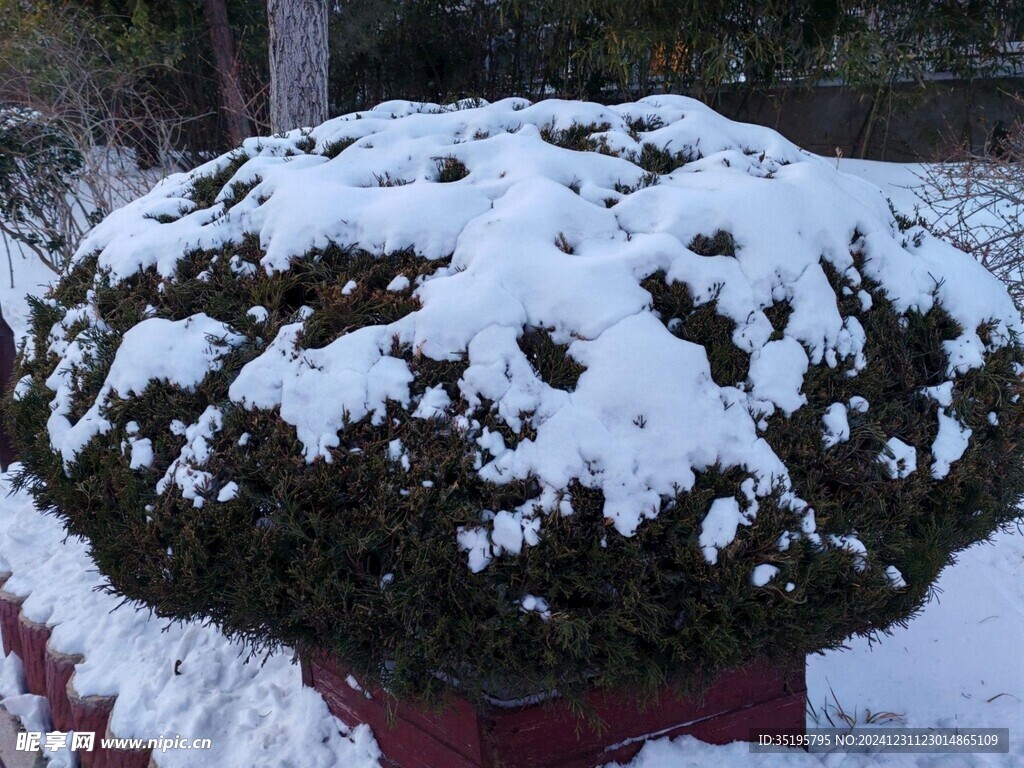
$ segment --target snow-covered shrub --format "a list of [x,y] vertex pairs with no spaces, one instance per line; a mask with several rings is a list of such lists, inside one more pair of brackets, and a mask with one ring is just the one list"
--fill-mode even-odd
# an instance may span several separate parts
[[683,683],[761,656],[784,662],[908,620],[955,553],[1014,520],[1024,483],[1021,321],[1003,287],[974,260],[916,228],[902,232],[880,191],[799,150],[772,131],[727,121],[691,99],[658,97],[620,106],[514,100],[462,109],[394,102],[282,137],[249,140],[233,153],[164,183],[98,225],[80,249],[74,268],[34,311],[34,331],[6,406],[25,456],[22,482],[77,535],[85,536],[114,590],[169,617],[205,617],[257,645],[298,644],[327,650],[396,693],[429,695],[452,683],[470,696],[632,684],[650,690],[668,679]]

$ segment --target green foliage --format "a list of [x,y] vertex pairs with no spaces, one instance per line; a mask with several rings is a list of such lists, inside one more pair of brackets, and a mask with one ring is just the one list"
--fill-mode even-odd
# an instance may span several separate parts
[[[973,433],[968,451],[938,483],[923,466],[902,480],[893,481],[874,459],[893,435],[913,446],[931,446],[937,434],[936,404],[921,390],[948,380],[947,359],[942,344],[963,332],[938,306],[924,313],[912,310],[901,320],[880,285],[868,280],[856,287],[823,262],[827,276],[840,297],[849,288],[840,308],[844,315],[858,318],[869,337],[886,341],[867,348],[867,368],[854,378],[835,367],[815,366],[808,371],[805,387],[809,402],[788,420],[773,419],[765,435],[793,473],[795,483],[813,502],[819,527],[836,531],[858,531],[865,546],[882,560],[896,564],[908,582],[907,596],[923,601],[937,575],[958,552],[1014,521],[1024,473],[1015,457],[1017,433],[1022,427],[1020,404],[1013,401],[1021,384],[1017,370],[1021,353],[1016,343],[989,353],[984,369],[972,369],[956,380],[951,413]],[[827,449],[812,436],[829,402],[845,402],[857,394],[871,403],[867,413],[850,412],[850,439]],[[876,620],[882,628],[907,621],[899,604],[880,604]],[[864,310],[854,288],[870,293],[871,309]],[[855,611],[847,596],[839,596],[845,616]],[[992,424],[988,414],[996,414],[999,424]]]
[[713,380],[721,386],[734,386],[741,383],[746,379],[749,367],[749,356],[733,343],[732,336],[736,328],[735,322],[717,312],[717,293],[706,301],[696,304],[687,286],[679,282],[668,283],[664,272],[658,271],[640,284],[652,295],[652,307],[671,332],[679,338],[704,346],[710,366]]
[[778,340],[783,338],[785,329],[788,323],[789,318],[793,311],[792,306],[789,301],[780,301],[763,310],[774,330],[772,335],[771,340]]
[[355,143],[356,139],[343,139],[336,141],[327,143],[322,148],[320,153],[329,159],[333,159],[350,146]]
[[295,147],[299,150],[308,154],[314,151],[316,144],[316,140],[310,135],[304,132],[303,136],[295,142]]
[[469,170],[463,162],[454,156],[448,156],[436,159],[436,163],[438,175],[437,181],[441,183],[447,183],[459,181],[469,175]]
[[230,185],[227,196],[223,199],[225,210],[229,210],[243,200],[257,186],[262,182],[262,177],[256,176],[246,182],[236,182]]
[[[780,534],[801,529],[803,517],[774,495],[760,499],[756,517],[709,565],[699,547],[700,526],[714,499],[735,498],[745,510],[747,471],[710,466],[698,472],[694,488],[670,493],[631,538],[618,535],[605,517],[602,492],[573,483],[561,495],[573,514],[547,514],[540,542],[472,574],[456,539],[459,528],[480,525],[481,510],[511,510],[536,498],[540,484],[530,476],[496,485],[477,473],[485,430],[496,432],[509,447],[537,437],[538,414],[502,414],[486,400],[472,406],[459,396],[466,359],[435,360],[396,339],[391,351],[413,371],[412,401],[440,386],[454,404],[443,416],[423,420],[393,401],[383,419],[345,423],[328,461],[305,462],[296,432],[275,410],[242,407],[227,394],[241,367],[264,352],[283,326],[307,316],[298,344],[318,349],[357,329],[396,321],[419,308],[414,287],[451,267],[449,260],[426,261],[409,249],[379,256],[336,243],[294,259],[289,269],[267,274],[256,234],[216,250],[191,250],[169,278],[150,270],[117,282],[98,268],[96,255],[77,261],[45,300],[33,301],[29,350],[19,357],[15,378],[29,377],[17,398],[8,392],[4,409],[25,464],[17,482],[31,490],[40,508],[61,517],[71,534],[88,537],[96,564],[116,592],[171,619],[207,619],[259,649],[287,645],[328,650],[398,696],[438,697],[456,679],[464,694],[518,696],[556,688],[574,701],[592,687],[631,686],[650,694],[667,681],[685,688],[758,657],[782,663],[906,621],[921,607],[938,573],[962,549],[1016,520],[1024,483],[1024,387],[1018,374],[1024,355],[1017,342],[987,351],[986,364],[955,379],[951,412],[974,431],[968,449],[943,480],[932,478],[925,459],[937,432],[938,404],[921,390],[947,380],[944,344],[961,332],[940,308],[899,316],[882,287],[866,279],[855,285],[827,261],[821,261],[844,316],[857,318],[867,333],[866,368],[850,377],[842,365],[812,365],[803,385],[808,403],[791,416],[767,416],[760,432],[790,469],[794,493],[814,507],[822,533],[858,536],[869,550],[865,563],[840,547],[801,538],[780,549]],[[93,438],[68,465],[53,451],[46,426],[54,393],[45,385],[58,360],[49,350],[53,326],[88,300],[103,325],[76,319],[67,333],[87,335],[86,354],[69,373],[74,420],[97,398],[122,336],[147,316],[181,320],[201,312],[231,325],[243,339],[192,392],[157,380],[137,395],[114,398],[102,409],[111,429]],[[703,346],[716,384],[746,387],[749,356],[733,342],[734,322],[718,312],[717,293],[702,297],[658,271],[643,278],[654,311],[677,338]],[[209,481],[199,489],[203,505],[155,488],[186,442],[172,422],[194,423],[212,405],[221,411],[224,425],[210,440]],[[552,330],[528,326],[518,343],[541,380],[572,393],[585,370]],[[826,448],[821,421],[828,407],[856,396],[869,400],[868,412],[850,412],[851,439]],[[918,448],[919,469],[904,479],[891,479],[877,458],[893,435]],[[693,239],[689,249],[710,258],[734,258],[737,246],[730,234],[720,231]],[[192,189],[197,202],[215,199],[233,175],[223,168]],[[153,440],[153,466],[131,469],[129,443],[139,434]],[[543,595],[553,608],[548,620],[519,606],[525,594]],[[792,308],[783,301],[763,309],[780,336]],[[781,571],[761,589],[750,585],[752,568],[767,563]],[[908,585],[896,590],[884,575],[888,565],[898,566]],[[864,275],[860,240],[853,241],[850,254]],[[393,456],[395,440],[408,452],[408,468]],[[387,290],[399,274],[411,281],[405,290]],[[229,483],[237,483],[237,497],[217,501]],[[644,430],[647,417],[639,412],[632,423]]]
[[566,237],[564,233],[560,233],[556,239],[555,244],[564,254],[571,255],[575,253],[575,249]]
[[597,151],[606,144],[600,139],[594,139],[592,134],[608,131],[611,127],[608,123],[596,124],[585,124],[575,123],[564,129],[557,129],[553,123],[543,127],[540,132],[541,138],[545,141],[561,148],[576,151]]
[[639,141],[640,137],[640,133],[653,131],[665,126],[663,120],[657,115],[652,114],[635,118],[629,122],[629,127],[631,134],[634,139]]
[[[242,151],[237,151],[231,155],[223,165],[211,174],[196,176],[193,180],[191,188],[185,195],[196,203],[196,209],[203,209],[210,208],[214,203],[217,196],[234,175],[249,159],[248,154]],[[229,200],[235,203],[241,200],[255,185],[246,190],[244,184],[236,184],[229,191]],[[225,200],[226,207],[232,207]]]
[[639,180],[633,184],[628,184],[621,182],[617,182],[614,186],[615,191],[624,195],[628,195],[639,190],[658,185],[660,180],[658,174],[651,172],[647,172],[641,176]]
[[652,143],[645,142],[635,163],[646,171],[655,174],[668,174],[699,157],[699,153],[688,148],[674,153],[666,147],[658,147]]
[[353,0],[331,18],[331,101],[352,109],[394,97],[441,101],[467,95],[492,99],[514,94],[535,98],[547,94],[605,102],[648,93],[685,91],[705,96],[742,81],[744,89],[811,84],[825,77],[873,91],[903,79],[919,80],[930,72],[950,72],[963,77],[983,76],[999,69],[1006,43],[1024,36],[1024,11],[1017,5],[990,0],[971,3],[969,9],[952,2],[899,0],[891,3],[808,0],[751,3],[643,0],[630,3],[600,0],[583,3],[566,0],[472,0],[468,2]]
[[519,344],[541,379],[553,387],[571,392],[575,390],[576,384],[585,369],[568,355],[567,346],[556,344],[551,337],[550,332],[540,328],[528,328],[521,337]]
[[[920,246],[925,232],[930,230],[931,226],[927,220],[922,217],[916,208],[913,217],[907,215],[897,210],[891,200],[887,200],[889,208],[899,231],[905,233],[916,230],[911,238],[915,246]],[[961,247],[952,237],[950,241]],[[993,265],[985,264],[993,272]],[[1007,280],[1005,275],[1001,278],[1006,282],[1013,282]]]
[[719,255],[736,256],[736,246],[734,238],[728,231],[719,230],[710,237],[702,234],[696,235],[688,245],[689,250],[699,255],[708,256],[714,256]]

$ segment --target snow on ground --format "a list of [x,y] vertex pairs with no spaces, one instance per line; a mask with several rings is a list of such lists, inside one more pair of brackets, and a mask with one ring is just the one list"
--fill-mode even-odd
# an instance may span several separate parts
[[[170,751],[155,756],[158,766],[306,766],[376,768],[378,751],[366,727],[344,735],[318,694],[302,688],[298,669],[285,653],[246,664],[244,652],[214,629],[193,624],[169,626],[94,589],[102,584],[81,541],[65,540],[58,520],[38,514],[24,494],[0,498],[0,564],[16,573],[6,588],[29,596],[24,609],[31,618],[54,625],[54,644],[62,650],[86,655],[76,680],[85,693],[118,694],[112,725],[118,736],[148,738],[163,736],[210,737],[214,747],[199,760],[187,751]],[[703,768],[707,766],[826,766],[836,768],[963,766],[967,768],[1024,765],[1024,739],[1014,726],[1024,722],[1024,665],[1017,650],[1024,628],[1024,536],[1014,533],[997,535],[995,544],[972,547],[938,581],[936,597],[910,625],[873,645],[863,640],[851,641],[849,649],[808,658],[809,702],[824,726],[826,713],[839,723],[837,708],[863,722],[880,712],[897,714],[889,723],[917,726],[1011,727],[1011,752],[1007,755],[863,755],[751,754],[744,743],[715,748],[690,738],[653,740],[631,764],[629,768]],[[899,209],[913,209],[914,167],[843,160],[842,168],[882,185]],[[0,286],[4,315],[19,336],[26,329],[25,291],[38,293],[49,276],[44,268],[28,261],[15,261],[16,287]],[[0,696],[18,695],[18,665],[10,659],[0,664]],[[40,715],[23,697],[9,702],[29,714]],[[0,487],[7,488],[9,479],[0,476]]]
[[[951,178],[936,170],[939,166],[916,163],[892,163],[854,159],[841,159],[838,169],[869,181],[881,188],[899,212],[913,219],[919,215],[940,233],[960,227],[955,210],[961,201],[955,199],[946,201],[941,199],[947,184],[953,190],[954,173]],[[1005,231],[1007,223],[1020,213],[1020,207],[1012,204],[1007,200],[992,200],[977,192],[966,203],[962,212],[965,217],[964,223],[976,231],[981,230],[977,239],[982,243],[997,232]],[[928,200],[932,201],[937,208],[929,207]]]
[[1024,765],[1024,667],[1018,650],[1024,631],[1024,536],[1017,532],[997,536],[993,544],[978,545],[963,553],[958,563],[945,571],[936,585],[936,597],[910,625],[872,645],[861,639],[850,642],[849,649],[807,658],[808,705],[819,714],[819,723],[809,712],[808,727],[831,727],[824,714],[842,727],[837,707],[863,725],[872,715],[882,715],[876,723],[888,726],[933,727],[1009,727],[1010,754],[939,755],[915,754],[845,754],[811,755],[796,751],[785,754],[751,754],[746,743],[714,747],[688,737],[673,740],[661,739],[648,743],[628,768],[709,768],[720,765],[756,768],[806,768],[820,765],[835,768],[913,767],[1006,768]]
[[[41,296],[55,277],[54,273],[33,256],[27,249],[23,251],[16,242],[9,241],[0,234],[0,296],[0,307],[4,318],[13,330],[16,339],[20,339],[27,333],[30,319],[27,295]],[[4,260],[10,258],[10,271]],[[13,272],[13,286],[9,274]]]
[[921,214],[927,216],[928,212],[922,199],[915,190],[921,187],[927,166],[919,163],[893,163],[854,159],[839,159],[838,168],[843,172],[860,177],[878,186],[892,202],[896,209],[906,215],[914,216],[915,208],[920,208]]
[[[218,630],[195,623],[170,625],[130,606],[118,608],[119,598],[96,591],[103,583],[80,540],[66,540],[58,520],[38,514],[28,496],[19,493],[0,501],[0,552],[4,558],[3,569],[14,572],[4,589],[27,597],[22,610],[30,619],[53,626],[52,645],[67,653],[82,653],[86,660],[76,668],[75,685],[81,695],[117,695],[111,721],[111,732],[122,738],[210,738],[213,746],[199,757],[190,751],[171,749],[155,758],[161,768],[200,766],[288,768],[377,768],[379,751],[366,725],[350,732],[331,716],[322,698],[311,689],[302,687],[299,668],[285,652],[246,662],[247,654],[240,645],[227,641]],[[11,660],[6,661],[0,679],[3,697],[22,693],[11,684]],[[7,491],[8,475],[0,476],[0,487]],[[24,696],[14,702],[26,710]]]

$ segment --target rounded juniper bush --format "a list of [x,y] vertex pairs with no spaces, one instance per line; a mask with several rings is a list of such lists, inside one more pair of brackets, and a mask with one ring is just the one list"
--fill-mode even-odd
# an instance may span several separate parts
[[437,106],[393,102],[285,136],[249,140],[233,153],[165,182],[96,227],[53,292],[33,304],[33,325],[4,407],[24,457],[19,481],[76,536],[84,536],[111,589],[172,619],[208,619],[258,648],[294,645],[325,651],[397,695],[431,698],[454,684],[464,696],[519,695],[555,688],[572,697],[594,687],[685,685],[761,657],[780,663],[909,621],[956,553],[1015,521],[1024,482],[1021,322],[1003,288],[974,261],[893,213],[879,191],[798,150],[772,131],[729,122],[688,98],[658,97],[616,107],[564,102]]

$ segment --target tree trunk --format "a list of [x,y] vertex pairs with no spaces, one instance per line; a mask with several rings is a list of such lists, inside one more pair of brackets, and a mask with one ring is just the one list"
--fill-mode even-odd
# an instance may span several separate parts
[[245,138],[253,134],[239,75],[239,61],[237,56],[232,32],[228,23],[226,0],[203,0],[204,14],[209,32],[221,98],[221,105],[226,122],[227,131],[232,144],[237,145]]
[[328,29],[328,13],[327,0],[267,0],[270,47],[270,106],[272,129],[276,132],[317,125],[327,119]]

